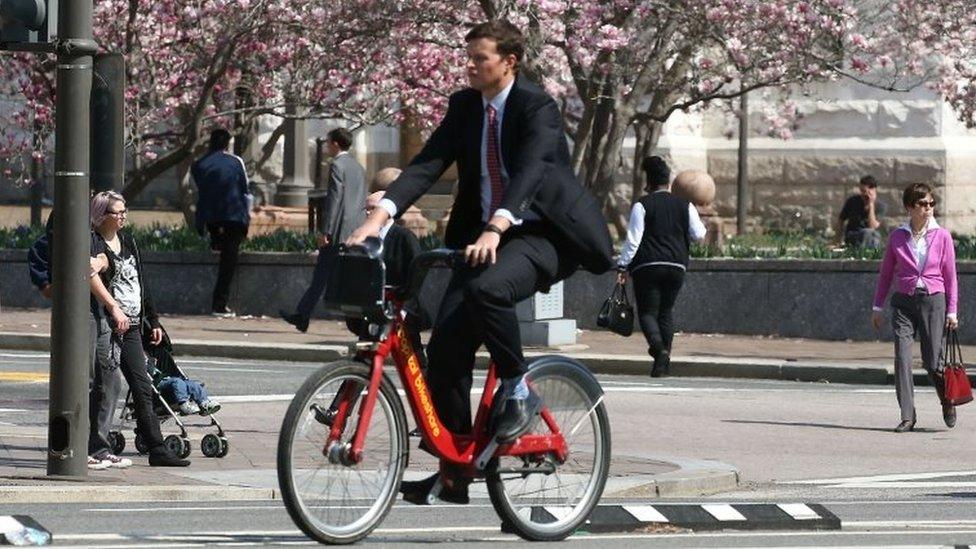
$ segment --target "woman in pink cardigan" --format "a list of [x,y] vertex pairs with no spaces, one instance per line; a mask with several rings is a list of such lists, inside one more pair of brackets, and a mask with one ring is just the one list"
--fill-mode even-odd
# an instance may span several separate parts
[[[942,401],[943,374],[938,369],[944,329],[952,330],[957,327],[957,298],[958,294],[954,245],[949,231],[939,226],[934,217],[935,200],[931,186],[919,183],[910,185],[903,191],[903,203],[910,217],[909,222],[900,226],[891,233],[880,269],[873,306],[872,325],[879,330],[883,320],[882,309],[893,282],[894,292],[891,299],[893,328],[895,339],[895,367],[896,393],[901,411],[901,423],[895,428],[895,432],[912,431],[916,422],[912,368],[912,345],[916,332],[921,342],[922,362]],[[956,424],[956,407],[942,403],[944,423],[951,428]]]

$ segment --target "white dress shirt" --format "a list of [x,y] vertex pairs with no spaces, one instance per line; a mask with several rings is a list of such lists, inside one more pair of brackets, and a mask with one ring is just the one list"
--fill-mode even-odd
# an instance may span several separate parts
[[[496,95],[490,99],[482,96],[483,114],[483,119],[480,150],[480,180],[481,188],[480,199],[482,210],[482,221],[487,223],[494,214],[503,217],[515,225],[520,225],[523,220],[516,218],[508,209],[500,208],[494,212],[490,212],[492,193],[490,177],[487,166],[488,124],[487,106],[490,104],[495,108],[497,129],[496,142],[499,148],[498,155],[503,186],[507,186],[509,179],[504,163],[501,150],[501,131],[505,108],[505,104],[514,84],[514,80]],[[385,198],[380,201],[379,205],[393,217],[397,214],[396,205],[390,200]]]
[[[627,267],[633,259],[642,240],[646,215],[646,211],[642,203],[636,202],[633,206],[628,226],[627,237],[618,260],[618,266]],[[706,228],[702,222],[695,206],[689,203],[689,236],[692,240],[699,241],[706,236]],[[684,269],[684,265],[667,262],[652,262],[646,265],[664,265],[675,266]],[[665,189],[654,192],[670,192]],[[635,269],[645,265],[638,265]]]

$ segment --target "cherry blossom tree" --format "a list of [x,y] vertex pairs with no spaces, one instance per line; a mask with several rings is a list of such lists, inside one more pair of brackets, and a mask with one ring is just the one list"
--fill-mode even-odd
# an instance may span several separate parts
[[[543,84],[561,102],[573,146],[573,161],[583,182],[607,201],[621,168],[624,138],[636,136],[635,159],[654,148],[662,126],[673,113],[725,104],[748,90],[789,90],[809,82],[847,77],[888,89],[907,89],[926,81],[945,96],[968,124],[976,124],[976,66],[972,60],[974,24],[971,0],[483,0],[342,0],[302,2],[291,0],[95,0],[95,37],[104,50],[124,54],[127,64],[127,129],[131,154],[126,195],[133,197],[166,170],[187,166],[209,125],[224,124],[246,142],[259,115],[342,118],[357,126],[408,119],[421,128],[430,128],[441,118],[448,94],[465,86],[463,36],[472,24],[491,18],[506,17],[525,30],[530,49],[524,73]],[[11,159],[10,150],[38,154],[50,128],[53,73],[49,61],[17,54],[0,65],[0,82],[28,99],[9,122],[30,137],[17,142],[9,128],[0,128],[0,155]],[[770,134],[789,139],[797,111],[786,95],[779,107],[766,113]],[[268,157],[281,133],[280,128],[264,146],[260,162]]]

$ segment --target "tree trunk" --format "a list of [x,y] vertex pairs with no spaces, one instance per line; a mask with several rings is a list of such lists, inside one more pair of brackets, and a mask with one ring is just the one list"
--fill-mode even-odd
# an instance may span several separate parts
[[177,187],[180,204],[185,223],[188,227],[195,228],[196,194],[191,183],[190,170],[192,163],[188,156],[177,168]]
[[633,169],[631,182],[632,186],[632,191],[631,204],[635,203],[643,193],[645,181],[641,168],[641,164],[644,158],[649,155],[656,147],[662,133],[663,125],[656,122],[650,122],[646,124],[637,124],[636,127],[637,138],[634,151]]

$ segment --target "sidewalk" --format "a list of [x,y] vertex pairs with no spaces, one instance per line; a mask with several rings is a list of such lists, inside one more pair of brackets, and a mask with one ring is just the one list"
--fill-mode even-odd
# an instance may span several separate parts
[[[678,376],[731,377],[850,383],[884,384],[893,382],[893,348],[890,342],[829,341],[774,337],[678,333],[673,344],[672,372]],[[328,362],[345,355],[353,339],[341,321],[314,320],[305,335],[277,318],[253,317],[223,319],[206,316],[164,316],[160,319],[173,340],[177,354],[220,357]],[[556,353],[579,359],[596,373],[644,375],[651,369],[645,341],[638,331],[628,339],[606,331],[579,331],[577,344],[558,348],[526,348],[527,357]],[[5,309],[0,312],[0,349],[48,350],[49,346],[50,310]],[[976,346],[963,346],[965,357],[976,357]],[[482,364],[487,355],[480,353]],[[919,382],[925,377],[918,371]]]

